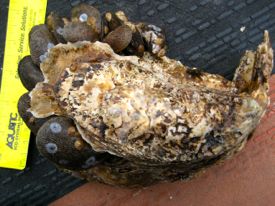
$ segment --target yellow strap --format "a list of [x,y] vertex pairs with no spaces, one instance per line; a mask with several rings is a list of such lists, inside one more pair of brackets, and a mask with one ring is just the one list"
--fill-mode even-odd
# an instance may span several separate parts
[[20,96],[26,92],[26,90],[21,83],[17,71],[18,63],[24,56],[29,55],[28,34],[33,26],[39,24],[44,23],[45,19],[47,0],[10,0],[8,18],[8,22],[3,67],[1,91],[0,92],[0,167],[19,169],[24,169],[26,164],[30,134],[29,130],[20,117],[17,110],[17,103]]

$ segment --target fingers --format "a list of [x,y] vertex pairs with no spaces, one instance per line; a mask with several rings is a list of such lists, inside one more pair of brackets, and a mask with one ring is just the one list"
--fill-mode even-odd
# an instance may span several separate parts
[[90,145],[85,142],[81,137],[76,128],[73,121],[71,119],[63,117],[53,117],[44,124],[39,130],[37,135],[36,140],[37,147],[41,154],[59,166],[63,168],[75,170],[81,170],[89,168],[95,166],[101,162],[110,155],[106,153],[98,153],[93,150]]

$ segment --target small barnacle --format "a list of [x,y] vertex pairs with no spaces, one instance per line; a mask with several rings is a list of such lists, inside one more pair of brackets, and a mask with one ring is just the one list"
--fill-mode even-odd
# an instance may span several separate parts
[[86,13],[82,13],[79,17],[79,20],[82,22],[87,22],[88,18],[88,15]]
[[48,50],[54,47],[54,44],[50,42],[47,44],[47,48]]
[[93,156],[92,156],[88,158],[82,166],[83,169],[91,168],[90,167],[95,165],[97,162],[95,157]]
[[62,131],[62,126],[57,122],[52,122],[49,126],[52,133],[58,134],[59,133]]
[[39,56],[39,59],[41,63],[45,61],[47,58],[48,53],[46,51],[45,53]]
[[56,144],[54,143],[49,142],[51,143],[46,143],[45,146],[46,151],[50,154],[55,154],[58,150],[58,148]]
[[56,29],[56,31],[59,35],[63,36],[64,30],[63,28],[59,27]]

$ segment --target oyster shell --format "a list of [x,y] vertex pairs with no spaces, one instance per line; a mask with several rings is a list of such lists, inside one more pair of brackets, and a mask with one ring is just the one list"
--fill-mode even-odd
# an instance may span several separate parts
[[[186,66],[180,62],[165,56],[166,46],[163,30],[151,24],[130,22],[122,11],[106,12],[102,19],[96,8],[82,4],[73,8],[70,20],[63,18],[64,23],[57,14],[50,14],[47,23],[48,29],[44,24],[34,28],[30,35],[32,60],[37,64],[41,61],[40,70],[31,62],[25,63],[26,59],[21,62],[19,69],[20,77],[24,85],[31,91],[20,98],[18,105],[20,114],[32,131],[36,134],[37,147],[42,154],[62,169],[88,180],[97,180],[108,184],[128,186],[143,186],[162,181],[171,181],[189,178],[216,162],[229,158],[235,153],[241,150],[264,114],[269,103],[268,90],[268,83],[273,65],[273,52],[267,31],[265,31],[263,43],[259,45],[256,51],[247,51],[242,57],[232,82],[218,75],[206,73],[199,69]],[[70,43],[53,45],[66,40]],[[26,65],[33,65],[29,69]]]
[[[108,44],[97,42],[79,42],[74,44],[58,45],[50,49],[47,59],[40,65],[45,78],[44,83],[38,83],[31,93],[31,106],[30,110],[36,118],[44,118],[54,114],[68,117],[74,120],[76,126],[83,139],[97,152],[105,152],[124,159],[133,168],[140,168],[139,172],[152,173],[150,177],[158,174],[160,179],[178,179],[185,175],[189,176],[196,168],[202,167],[212,161],[227,158],[243,147],[248,137],[255,128],[264,113],[269,101],[267,94],[268,90],[268,81],[273,63],[273,52],[270,46],[268,34],[266,31],[264,41],[258,48],[256,52],[249,51],[243,57],[235,75],[234,81],[229,81],[218,75],[209,74],[194,68],[189,68],[177,61],[164,56],[158,59],[147,53],[141,58],[134,56],[120,56],[115,53]],[[103,165],[79,172],[84,176],[88,174],[102,178],[104,182],[109,182],[101,176],[106,173],[109,167],[100,176],[98,171]],[[44,100],[46,105],[50,105],[47,99],[49,95],[52,107],[48,107],[45,113],[45,107],[40,106]],[[41,94],[41,88],[48,88],[50,92]],[[132,184],[126,177],[123,182],[117,184]]]

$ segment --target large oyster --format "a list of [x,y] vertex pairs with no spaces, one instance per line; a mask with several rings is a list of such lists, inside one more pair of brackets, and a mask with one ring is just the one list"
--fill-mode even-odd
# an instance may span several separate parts
[[239,66],[236,71],[233,81],[229,81],[218,75],[208,74],[196,68],[190,68],[177,61],[162,55],[155,55],[154,51],[146,52],[140,57],[119,55],[115,53],[109,44],[100,42],[79,41],[75,43],[60,44],[49,48],[40,65],[45,81],[37,83],[35,87],[30,93],[29,112],[33,115],[33,119],[41,119],[55,116],[42,125],[37,134],[37,140],[39,151],[60,166],[69,170],[89,180],[96,179],[105,183],[121,185],[146,185],[165,180],[174,180],[187,178],[201,169],[220,160],[226,159],[242,148],[262,117],[269,102],[268,94],[268,80],[270,76],[273,64],[273,54],[267,30],[265,31],[263,43],[259,45],[256,51],[247,51],[242,58]]

